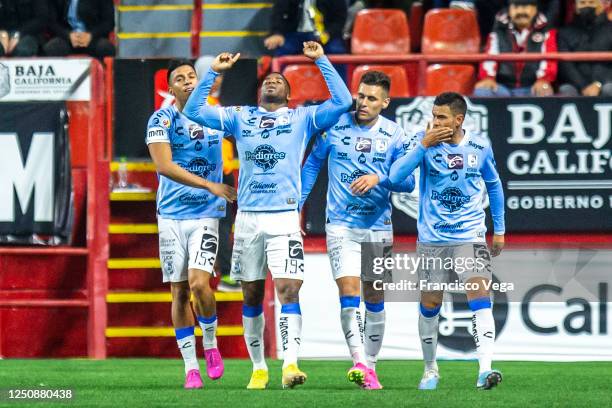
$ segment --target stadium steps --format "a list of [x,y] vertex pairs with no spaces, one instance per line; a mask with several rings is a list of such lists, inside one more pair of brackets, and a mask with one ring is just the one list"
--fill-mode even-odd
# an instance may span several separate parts
[[[151,4],[151,0],[132,0],[128,3],[116,6],[118,57],[186,57],[190,55],[191,20],[193,4],[192,0],[163,0],[157,4]],[[238,2],[231,0],[206,0],[202,6],[202,25],[200,33],[201,55],[214,55],[227,50],[240,51],[252,56],[259,56],[266,53],[262,41],[268,30],[273,1],[269,0],[242,0]]]
[[[179,357],[171,319],[170,307],[171,297],[168,284],[162,284],[158,248],[155,197],[157,178],[154,165],[149,162],[127,162],[128,183],[136,185],[136,189],[114,190],[110,195],[111,221],[109,226],[110,257],[108,261],[109,289],[107,296],[108,322],[106,331],[108,355],[112,357]],[[217,312],[219,317],[218,342],[221,353],[226,357],[247,357],[247,353],[242,334],[242,293],[228,293],[216,292]],[[112,177],[116,181],[120,164],[114,161],[110,166]],[[196,335],[201,335],[201,331],[196,327]]]

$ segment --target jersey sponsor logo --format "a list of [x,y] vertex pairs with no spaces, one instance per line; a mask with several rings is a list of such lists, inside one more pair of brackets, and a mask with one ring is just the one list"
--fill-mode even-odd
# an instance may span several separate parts
[[255,165],[259,167],[265,171],[269,170],[273,168],[277,165],[278,161],[285,159],[286,153],[282,152],[278,152],[271,146],[266,144],[264,145],[260,145],[255,148],[253,152],[247,151],[245,154],[245,161],[253,161]]
[[302,242],[295,240],[289,240],[289,258],[292,259],[298,259],[303,260],[304,256]]
[[195,151],[201,151],[203,147],[201,142],[200,141],[196,141],[196,142],[194,147]]
[[184,144],[180,143],[173,143],[171,146],[172,150],[180,150],[184,149]]
[[203,128],[199,126],[192,123],[189,127],[189,134],[190,140],[200,140],[204,138],[204,133]]
[[337,156],[335,157],[339,160],[342,160],[349,161],[350,159],[348,155],[348,153],[344,152],[337,152]]
[[199,158],[192,159],[185,168],[190,172],[199,176],[203,178],[207,178],[209,174],[217,168],[217,164],[209,162],[206,158],[197,157]]
[[439,177],[440,175],[440,171],[433,169],[429,169],[429,176],[432,177]]
[[333,130],[340,131],[341,131],[352,128],[351,127],[351,125],[349,124],[345,125],[338,125],[333,127]]
[[380,162],[384,163],[386,161],[386,157],[382,157],[378,156],[376,157],[374,157],[372,161],[374,163]]
[[442,156],[443,158],[442,154],[438,153],[437,154],[433,156],[433,160],[437,163],[442,163]]
[[357,141],[355,145],[355,150],[359,152],[365,152],[369,153],[371,152],[371,148],[372,142],[370,138],[358,137],[357,136]]
[[290,134],[291,133],[291,129],[290,127],[286,129],[280,129],[282,128],[277,129],[276,135],[286,134]]
[[470,196],[466,195],[459,189],[455,187],[449,187],[440,192],[433,190],[432,192],[431,199],[439,202],[447,209],[451,212],[454,212],[462,208],[466,203],[470,201]]
[[455,169],[451,174],[450,178],[451,178],[452,181],[457,181],[459,177],[458,173]]
[[215,253],[217,252],[218,242],[218,241],[217,237],[211,234],[203,234],[200,246],[200,250],[208,252]]
[[276,193],[277,191],[277,184],[275,183],[268,183],[260,182],[255,180],[250,182],[248,188],[251,193],[258,194],[263,194]]
[[197,194],[187,193],[180,195],[178,201],[182,204],[189,204],[196,205],[203,204],[207,203],[209,199],[209,195],[207,194]]
[[282,116],[278,118],[279,125],[284,126],[289,124],[290,122],[290,120],[288,116]]
[[149,140],[153,140],[166,139],[167,137],[167,131],[164,129],[160,127],[151,127],[153,128],[149,128],[147,133],[147,137]]
[[381,134],[388,137],[392,137],[392,134],[388,132],[381,128],[380,129],[379,127],[378,132]]
[[254,126],[257,118],[253,116],[252,116],[247,120],[247,124],[250,126]]
[[358,157],[358,162],[361,164],[365,164],[366,162],[366,158],[364,153],[361,153]]
[[249,137],[253,137],[254,135],[251,130],[246,129],[241,131],[241,137],[245,137],[243,138]]
[[[411,144],[409,143],[404,143],[402,146],[405,153],[409,151],[410,149],[411,151]],[[415,145],[416,147],[416,144]]]
[[275,124],[275,119],[274,117],[264,116],[262,116],[259,124],[259,128],[270,129],[268,128],[273,128]]
[[170,128],[171,123],[169,119],[165,118],[161,120],[161,123],[164,127],[169,128]]
[[208,147],[219,144],[219,140],[218,136],[210,139],[209,139],[208,143]]
[[350,146],[350,136],[346,136],[341,139],[341,140],[343,144],[348,146],[349,144]]
[[468,140],[468,145],[474,148],[479,150],[483,150],[485,148],[482,146],[477,144],[470,140],[469,142]]
[[262,139],[266,139],[269,138],[270,134],[270,133],[266,128],[263,132],[262,130],[261,137]]
[[358,178],[364,175],[369,174],[365,172],[365,171],[357,169],[358,170],[353,171],[350,175],[346,173],[341,173],[341,182],[348,183],[350,184]]
[[448,169],[463,169],[463,155],[461,154],[448,154],[447,157],[447,161]]
[[467,158],[469,159],[467,161],[468,167],[477,167],[478,161],[478,156],[475,154],[468,154]]
[[434,224],[434,229],[438,230],[442,232],[457,232],[463,230],[463,226],[464,222],[461,221],[456,223],[451,223],[444,221],[438,221],[438,222]]
[[351,203],[347,205],[346,210],[349,214],[358,215],[370,215],[374,214],[376,210],[376,206],[373,204],[372,204]]
[[375,151],[378,153],[384,153],[387,151],[388,147],[388,140],[384,139],[375,139]]

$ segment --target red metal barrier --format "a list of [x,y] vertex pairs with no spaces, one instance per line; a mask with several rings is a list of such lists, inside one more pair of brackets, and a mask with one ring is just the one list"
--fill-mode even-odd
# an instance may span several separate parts
[[202,0],[193,0],[193,8],[191,22],[191,41],[190,45],[191,49],[191,57],[195,59],[199,57],[200,53],[200,32],[202,28]]

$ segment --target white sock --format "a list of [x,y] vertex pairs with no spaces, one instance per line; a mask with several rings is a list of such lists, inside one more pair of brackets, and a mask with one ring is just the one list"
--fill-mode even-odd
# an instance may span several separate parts
[[[420,305],[421,309],[418,322],[419,334],[421,341],[421,346],[426,370],[432,369],[437,371],[438,367],[436,361],[436,354],[438,338],[439,324],[439,308],[433,309],[424,309],[422,305]],[[426,317],[423,313],[425,313],[431,317]],[[434,312],[435,316],[431,316]]]
[[290,303],[281,306],[281,312],[279,320],[279,327],[284,355],[283,369],[284,368],[291,364],[297,364],[300,342],[301,344],[301,338],[302,318],[299,303]]
[[472,332],[476,346],[476,349],[479,362],[479,373],[491,370],[492,357],[495,338],[495,324],[491,307],[487,307],[475,311],[472,320]]
[[359,296],[344,296],[340,298],[341,308],[340,314],[342,330],[354,365],[358,363],[365,364],[363,338],[363,331],[361,315],[359,308],[360,299]]
[[382,302],[378,304],[370,304],[366,301],[364,340],[364,347],[366,355],[366,360],[368,368],[375,370],[378,355],[382,346],[385,328],[385,310],[379,307],[384,307],[384,303]]
[[253,370],[263,369],[268,370],[265,360],[264,353],[264,334],[265,320],[261,305],[253,307],[243,305],[243,319],[244,337],[250,358],[253,364]]
[[185,370],[185,374],[194,369],[199,370],[199,365],[197,360],[196,345],[196,339],[194,333],[194,326],[183,328],[175,329],[178,347],[184,360]]
[[217,324],[218,320],[216,315],[211,316],[213,317],[207,318],[202,316],[198,316],[198,321],[203,333],[203,346],[205,350],[217,348],[217,341],[216,336]]

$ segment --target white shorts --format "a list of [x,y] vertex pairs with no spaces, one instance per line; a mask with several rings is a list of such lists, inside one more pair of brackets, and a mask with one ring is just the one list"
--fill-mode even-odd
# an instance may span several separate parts
[[326,224],[326,234],[327,248],[331,267],[334,280],[344,277],[362,277],[362,273],[361,244],[365,242],[388,243],[393,244],[393,232],[389,231],[352,228],[340,225]]
[[182,282],[188,280],[188,269],[197,269],[205,271],[214,275],[213,267],[216,257],[218,245],[218,226],[219,220],[215,218],[209,218],[182,220],[167,219],[158,217],[159,240],[159,253],[164,282]]
[[235,222],[234,243],[232,257],[231,276],[233,280],[249,282],[265,279],[269,268],[273,279],[282,278],[304,280],[304,255],[298,211],[272,212],[246,212],[238,211]]

